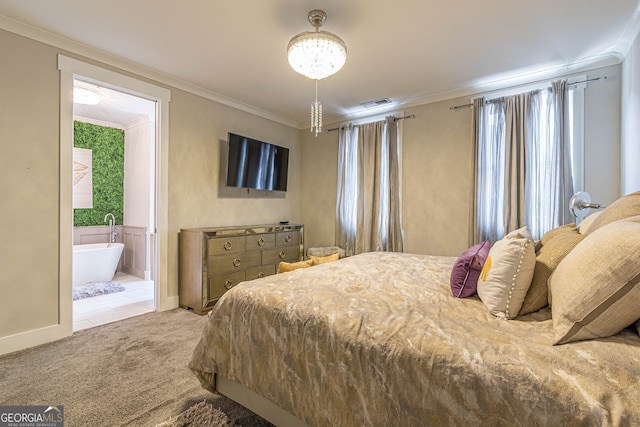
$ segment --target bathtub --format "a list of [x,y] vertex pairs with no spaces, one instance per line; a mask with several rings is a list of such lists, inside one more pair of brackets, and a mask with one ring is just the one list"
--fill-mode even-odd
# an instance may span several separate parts
[[73,245],[72,284],[73,288],[90,282],[109,281],[113,279],[124,247],[123,243],[111,243],[109,248],[106,243],[96,243],[92,244]]

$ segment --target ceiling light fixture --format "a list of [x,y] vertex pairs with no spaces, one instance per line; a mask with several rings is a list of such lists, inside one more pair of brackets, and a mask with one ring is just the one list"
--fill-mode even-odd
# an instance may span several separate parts
[[316,98],[311,105],[311,131],[317,136],[322,128],[322,106],[317,97],[317,81],[334,74],[342,68],[346,61],[347,46],[341,38],[329,32],[320,30],[328,15],[323,10],[313,10],[308,13],[308,19],[311,25],[316,28],[314,32],[304,32],[295,36],[290,40],[287,51],[289,64],[295,71],[311,79],[316,80]]
[[73,98],[73,102],[76,103],[88,105],[95,105],[99,103],[101,99],[102,95],[98,90],[83,86],[74,86]]

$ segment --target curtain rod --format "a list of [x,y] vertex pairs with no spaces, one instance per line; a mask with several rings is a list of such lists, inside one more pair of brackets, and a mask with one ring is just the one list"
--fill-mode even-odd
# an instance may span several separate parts
[[[567,86],[572,86],[584,83],[597,81],[602,80],[606,80],[608,76],[604,76],[602,77],[598,77],[581,81],[567,83]],[[451,110],[455,111],[459,109],[473,106],[473,103],[468,103],[470,104],[466,104],[455,106],[450,107],[450,111]]]
[[[405,116],[397,118],[394,117],[394,122],[397,121],[405,119],[413,119],[417,117],[413,114],[411,115]],[[337,128],[326,129],[325,132],[330,132],[335,131],[340,129],[340,127],[335,127]],[[357,124],[356,125],[357,127]]]

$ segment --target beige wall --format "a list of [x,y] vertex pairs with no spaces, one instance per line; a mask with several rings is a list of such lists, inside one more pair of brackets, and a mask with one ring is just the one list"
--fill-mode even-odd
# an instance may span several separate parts
[[622,182],[621,195],[626,194],[640,190],[640,168],[638,164],[640,159],[640,35],[638,35],[623,63],[622,72],[622,142]]
[[[300,131],[253,115],[212,102],[198,96],[179,90],[172,90],[170,109],[169,186],[169,293],[177,294],[177,238],[180,228],[271,223],[287,220],[294,224],[301,222],[300,202],[301,174],[301,151],[299,147]],[[246,189],[225,189],[223,173],[226,163],[226,138],[229,131],[290,148],[288,187],[288,192],[271,192],[251,190],[248,194]]]
[[606,76],[606,80],[590,84],[584,93],[585,97],[585,159],[585,186],[583,190],[589,192],[593,202],[607,205],[620,197],[621,189],[621,67],[618,65],[594,70],[588,73],[588,79]]
[[[457,256],[468,246],[472,166],[472,108],[466,108],[453,111],[449,107],[471,103],[471,98],[460,98],[404,109],[403,115],[415,114],[416,118],[403,121],[402,173],[402,197],[405,252]],[[590,192],[594,202],[608,204],[620,195],[620,106],[621,102],[620,69],[618,65],[589,71],[588,78],[607,76],[607,81],[590,83],[585,92],[585,190]],[[337,155],[338,134],[334,132],[316,138],[307,131],[303,131],[304,189],[301,196],[303,219],[307,227],[307,246],[326,246],[334,244]],[[575,76],[567,76],[571,82]]]
[[468,244],[472,167],[472,114],[469,108],[452,111],[449,107],[469,103],[467,98],[434,103],[406,110],[404,114],[416,114],[416,119],[404,120],[403,137],[403,222],[405,245],[405,251],[425,254],[457,256]]
[[335,242],[335,225],[338,147],[338,131],[319,134],[317,138],[308,129],[302,131],[302,166],[304,183],[301,189],[301,208],[303,221],[305,225],[305,247],[333,246]]
[[0,30],[0,81],[2,85],[0,101],[0,198],[2,205],[0,212],[2,239],[0,252],[0,337],[45,327],[58,322],[58,162],[58,133],[59,79],[55,51],[48,47]]

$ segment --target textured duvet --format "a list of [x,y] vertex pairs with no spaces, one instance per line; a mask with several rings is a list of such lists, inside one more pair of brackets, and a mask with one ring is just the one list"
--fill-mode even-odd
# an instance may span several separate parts
[[205,387],[214,390],[214,372],[245,386],[312,426],[348,426],[503,425],[507,426],[640,425],[640,338],[635,330],[626,330],[614,337],[554,346],[550,309],[506,321],[493,317],[476,296],[458,300],[451,295],[449,277],[455,258],[395,253],[367,253],[312,267],[242,283],[225,294],[215,305],[189,365]]

